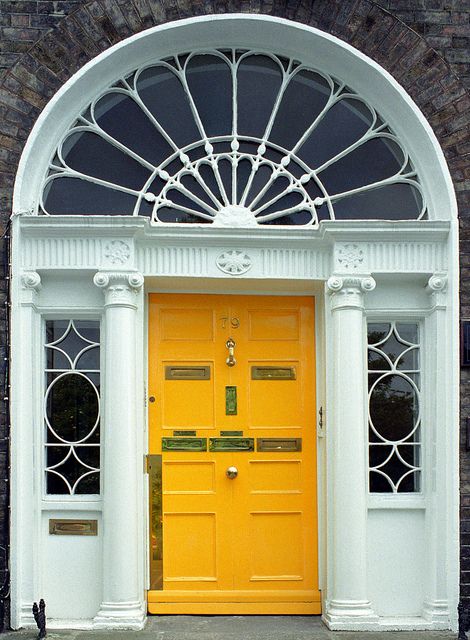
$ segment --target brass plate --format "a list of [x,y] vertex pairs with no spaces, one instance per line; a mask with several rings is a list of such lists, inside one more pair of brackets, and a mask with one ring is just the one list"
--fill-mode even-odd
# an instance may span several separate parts
[[177,430],[173,431],[173,436],[196,436],[196,431],[194,430]]
[[163,545],[162,522],[162,459],[161,455],[147,455],[147,471],[149,475],[150,526],[150,590],[163,590]]
[[257,451],[281,452],[290,451],[302,451],[302,438],[257,438]]
[[162,451],[207,451],[207,438],[187,438],[162,438]]
[[83,520],[61,519],[49,519],[49,535],[63,535],[86,536],[97,536],[97,520]]
[[209,438],[209,451],[254,451],[254,438],[231,438],[225,437],[223,438]]
[[225,389],[226,413],[226,415],[237,415],[237,386],[226,386]]
[[220,432],[220,436],[225,437],[242,437],[243,435],[243,431],[235,431],[225,430],[221,430]]
[[165,379],[170,380],[210,380],[210,366],[165,366]]
[[296,380],[296,371],[294,367],[286,367],[264,366],[251,366],[251,378],[254,380]]

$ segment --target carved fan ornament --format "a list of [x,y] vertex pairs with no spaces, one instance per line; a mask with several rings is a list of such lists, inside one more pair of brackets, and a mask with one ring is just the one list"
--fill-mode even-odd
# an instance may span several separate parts
[[[425,205],[421,187],[407,151],[375,109],[343,82],[292,59],[262,52],[233,49],[186,53],[140,68],[100,93],[80,115],[60,142],[45,179],[40,214],[140,215],[149,217],[153,224],[196,223],[224,227],[254,228],[260,225],[290,225],[313,226],[323,219],[419,219],[425,216]],[[122,262],[127,254],[116,246],[109,254],[110,262]]]

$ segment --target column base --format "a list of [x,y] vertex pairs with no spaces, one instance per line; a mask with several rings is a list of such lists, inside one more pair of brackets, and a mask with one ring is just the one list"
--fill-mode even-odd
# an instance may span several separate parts
[[93,629],[112,629],[135,630],[143,630],[146,620],[146,613],[144,603],[136,601],[133,602],[103,602],[97,614],[93,620]]
[[326,603],[326,610],[322,617],[324,622],[330,630],[372,630],[377,628],[379,622],[379,618],[373,611],[370,601],[364,600],[333,600]]
[[450,616],[448,600],[426,600],[423,606],[422,615],[425,620],[433,623],[433,628],[438,628],[447,629],[449,626]]

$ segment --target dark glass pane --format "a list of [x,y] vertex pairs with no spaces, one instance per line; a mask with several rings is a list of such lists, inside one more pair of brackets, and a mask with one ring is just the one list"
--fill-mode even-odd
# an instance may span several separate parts
[[196,201],[191,198],[180,191],[175,189],[170,189],[167,193],[167,198],[173,203],[189,209],[209,215],[211,214],[207,209]]
[[188,223],[201,224],[212,223],[207,220],[191,214],[169,207],[162,207],[158,210],[157,215],[158,219],[162,222],[173,223]]
[[191,58],[186,68],[186,75],[189,88],[206,133],[209,136],[226,135],[232,133],[232,79],[230,67],[221,58],[211,55],[198,55]]
[[386,359],[382,355],[371,349],[368,349],[368,370],[390,370],[390,366]]
[[[392,452],[393,445],[371,445],[369,448],[369,467],[375,467],[384,464],[389,457]],[[374,434],[376,438],[378,437]]]
[[282,81],[282,74],[279,65],[269,57],[260,55],[254,55],[243,59],[238,68],[237,77],[238,134],[247,135],[262,138],[273,109]]
[[408,346],[397,340],[395,333],[392,333],[388,339],[379,347],[389,358],[393,363],[397,358]]
[[100,351],[99,347],[93,347],[84,352],[78,359],[76,363],[76,369],[80,370],[85,369],[100,370]]
[[91,342],[99,343],[100,339],[100,325],[99,321],[87,320],[74,320],[74,325],[77,331],[82,337]]
[[418,324],[414,323],[396,323],[396,329],[400,337],[404,340],[412,344],[418,344]]
[[52,494],[59,495],[70,494],[70,491],[64,479],[55,473],[51,472],[46,472],[46,493],[50,495]]
[[181,177],[181,184],[189,191],[209,206],[210,207],[215,209],[216,205],[208,194],[207,191],[194,176],[188,174]]
[[420,214],[422,206],[421,196],[418,190],[409,184],[397,183],[380,187],[355,195],[346,197],[333,204],[336,219],[387,219],[392,220],[417,219]]
[[418,399],[411,383],[401,376],[395,375],[387,375],[377,383],[371,394],[370,401],[370,417],[373,424],[378,433],[388,440],[395,441],[406,437],[414,428],[418,413]]
[[227,197],[230,202],[232,201],[232,167],[231,163],[227,160],[223,160],[218,163],[218,171]]
[[46,343],[48,344],[54,342],[64,335],[67,330],[69,326],[70,320],[47,320],[46,323]]
[[92,494],[99,494],[100,490],[99,473],[91,473],[79,481],[77,485],[75,490],[75,494],[87,495]]
[[398,481],[410,470],[408,466],[403,463],[398,456],[394,453],[391,458],[387,463],[380,467],[380,470],[388,476],[392,481],[394,485],[397,485]]
[[312,219],[312,212],[306,209],[281,217],[262,224],[273,225],[304,225],[310,223]]
[[252,182],[247,200],[247,204],[249,205],[253,202],[256,197],[267,184],[269,182],[272,175],[272,169],[267,165],[261,165],[257,169]]
[[331,107],[296,154],[312,168],[318,167],[360,139],[371,127],[373,120],[373,115],[367,106],[360,100],[351,98],[344,98]]
[[132,195],[78,178],[58,177],[48,183],[44,191],[44,204],[46,212],[52,215],[132,215],[137,199]]
[[135,101],[122,93],[109,93],[99,100],[95,107],[95,117],[99,126],[110,135],[142,157],[153,164],[158,165],[171,154],[173,150],[149,118]]
[[213,195],[223,204],[223,199],[220,190],[213,168],[209,165],[204,163],[204,164],[199,165],[199,172],[202,179],[207,186]]
[[415,370],[419,369],[419,348],[412,348],[406,352],[398,359],[397,364],[397,368],[401,370]]
[[51,427],[60,437],[69,442],[73,442],[81,440],[87,436],[94,426],[98,417],[98,397],[93,385],[83,376],[76,374],[67,374],[53,382],[48,392],[46,411]]
[[402,150],[393,142],[386,138],[375,138],[366,142],[319,173],[319,178],[329,194],[335,194],[344,192],[383,180],[398,174],[404,160]]
[[[72,488],[79,478],[90,471],[86,465],[95,467],[99,467],[99,447],[77,447],[76,454],[85,464],[76,459],[73,454],[69,456],[67,460],[53,470],[57,473],[48,472],[47,493],[57,493],[59,494],[70,493],[65,482],[56,474],[59,474],[65,478]],[[52,451],[57,447],[48,447],[47,452],[48,457],[47,462],[48,466],[54,465],[55,453]],[[93,493],[99,493],[99,482],[97,485],[95,480]],[[77,493],[84,493],[86,492],[79,489]],[[91,493],[90,490],[85,493]]]
[[86,175],[95,177],[117,185],[137,190],[141,189],[150,176],[150,172],[139,163],[95,133],[86,131],[71,134],[64,142],[62,147],[64,159],[68,166]]
[[242,198],[248,181],[252,173],[253,167],[252,163],[248,160],[242,160],[237,167],[237,201],[239,204]]
[[389,481],[383,475],[378,473],[374,471],[370,471],[369,476],[369,489],[371,493],[392,493],[393,489]]
[[291,150],[326,105],[331,91],[329,84],[319,75],[311,71],[302,70],[292,77],[283,95],[269,138],[272,142]]
[[257,209],[285,191],[289,186],[289,180],[285,177],[281,176],[273,181],[268,188],[264,194],[256,203],[255,208]]
[[193,117],[188,98],[181,83],[175,74],[167,68],[156,66],[147,69],[139,75],[136,85],[137,90],[143,102],[152,114],[177,145],[182,147],[201,138]]
[[73,360],[76,356],[79,353],[85,348],[89,346],[89,343],[76,333],[72,324],[70,330],[64,338],[58,342],[55,346],[63,351]]
[[46,348],[46,368],[51,369],[71,369],[71,363],[63,353],[54,347],[49,347],[51,348]]
[[390,324],[386,323],[368,323],[368,344],[374,345],[384,340],[388,334],[390,330]]
[[303,202],[304,195],[298,192],[294,191],[293,192],[286,194],[282,196],[272,204],[268,207],[264,209],[257,214],[261,217],[278,212],[289,209],[301,204],[302,200]]
[[398,493],[409,492],[419,492],[421,488],[420,485],[421,476],[421,472],[417,470],[411,473],[404,478],[400,483],[398,487]]

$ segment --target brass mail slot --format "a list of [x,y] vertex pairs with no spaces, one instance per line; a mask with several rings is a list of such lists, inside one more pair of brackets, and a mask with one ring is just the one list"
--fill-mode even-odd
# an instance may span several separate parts
[[251,378],[254,380],[296,380],[296,372],[294,367],[285,367],[263,366],[252,366],[251,371]]
[[162,451],[207,451],[207,438],[181,437],[179,438],[162,438]]
[[254,438],[224,437],[222,438],[209,438],[209,451],[254,451]]
[[49,519],[49,534],[55,535],[97,536],[97,520],[82,520],[60,519]]
[[165,366],[165,379],[170,380],[210,380],[210,366]]
[[257,451],[267,451],[271,452],[280,451],[302,451],[302,438],[257,438]]

